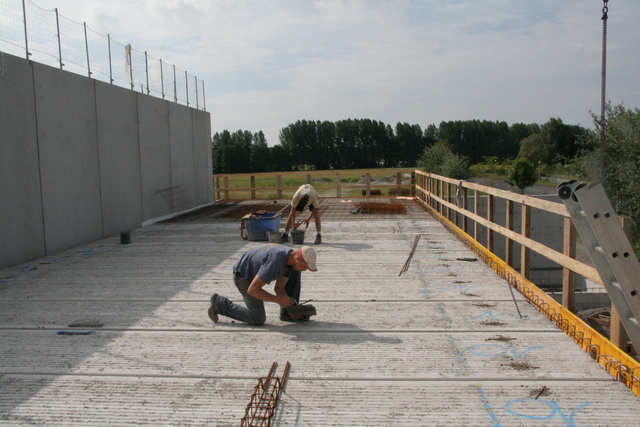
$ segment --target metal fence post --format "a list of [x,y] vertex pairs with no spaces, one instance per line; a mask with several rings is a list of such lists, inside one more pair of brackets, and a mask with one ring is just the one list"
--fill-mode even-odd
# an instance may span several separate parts
[[148,55],[146,50],[145,53],[145,64],[146,80],[147,90],[147,94],[150,94],[149,83],[149,76],[148,59]]
[[25,0],[22,1],[23,13],[24,30],[25,46],[25,51],[26,59],[29,60],[30,52],[29,54],[28,41],[27,20],[26,13],[26,9]]
[[58,45],[59,63],[59,67],[62,71],[64,65],[62,61],[61,44],[61,39],[59,21],[59,17],[58,10],[59,9],[55,8],[56,21],[57,37]]
[[111,40],[110,35],[110,34],[107,35],[108,41],[108,50],[109,70],[109,75],[110,83],[113,84],[114,80],[113,78],[112,63]]
[[203,110],[206,111],[206,105],[205,94],[204,85],[204,81],[200,81],[202,82],[202,88],[203,106]]
[[91,74],[89,53],[89,49],[87,33],[87,27],[86,22],[83,22],[85,41],[86,54],[87,66],[87,75],[90,79],[91,78]]
[[199,106],[198,89],[198,83],[197,76],[194,76],[195,91],[196,99],[196,107],[198,110]]
[[165,99],[164,79],[163,67],[163,63],[161,58],[160,61],[160,71],[161,85],[162,99]]
[[173,68],[173,77],[174,95],[174,102],[178,103],[177,92],[177,84],[176,71],[176,67],[174,63]]
[[188,75],[186,70],[185,72],[185,80],[186,98],[186,103],[188,107],[189,105],[189,97],[188,80]]

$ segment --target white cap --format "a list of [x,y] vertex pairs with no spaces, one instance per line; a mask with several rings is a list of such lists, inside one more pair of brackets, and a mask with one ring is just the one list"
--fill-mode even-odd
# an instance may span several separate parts
[[314,249],[308,246],[301,246],[297,252],[304,262],[306,262],[308,266],[310,271],[317,271],[316,260],[317,257]]

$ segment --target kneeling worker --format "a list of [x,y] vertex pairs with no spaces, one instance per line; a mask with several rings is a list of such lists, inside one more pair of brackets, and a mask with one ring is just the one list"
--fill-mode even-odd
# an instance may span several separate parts
[[[308,320],[308,316],[290,315],[286,313],[286,308],[298,303],[301,287],[301,272],[306,270],[317,271],[316,262],[316,254],[313,248],[306,246],[302,246],[296,250],[288,246],[279,244],[265,244],[252,249],[245,253],[233,266],[233,279],[236,286],[242,296],[246,307],[232,302],[227,298],[213,293],[208,313],[210,318],[214,323],[218,323],[218,315],[223,315],[256,326],[262,326],[266,320],[264,301],[273,302],[281,305],[280,319],[284,321],[295,321]],[[266,284],[275,280],[274,294],[263,289]]]
[[319,202],[318,195],[314,187],[309,184],[304,184],[297,190],[292,199],[291,208],[285,227],[285,231],[282,237],[283,242],[288,242],[288,234],[290,229],[296,230],[298,226],[296,222],[296,212],[303,212],[306,207],[308,207],[310,212],[308,217],[304,222],[308,228],[308,226],[312,216],[313,216],[317,233],[314,243],[316,245],[321,243],[321,223],[319,211]]

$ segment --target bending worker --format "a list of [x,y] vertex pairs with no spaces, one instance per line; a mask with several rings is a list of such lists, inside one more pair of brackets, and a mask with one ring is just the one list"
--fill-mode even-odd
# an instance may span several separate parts
[[[262,326],[266,320],[264,302],[274,302],[281,306],[280,319],[284,321],[297,321],[308,320],[308,316],[291,316],[286,312],[286,308],[298,303],[301,287],[301,272],[306,270],[317,271],[316,262],[316,254],[313,248],[304,245],[295,250],[288,246],[279,244],[266,244],[254,248],[243,254],[233,267],[233,280],[244,301],[246,307],[232,302],[227,298],[214,293],[211,299],[211,305],[207,313],[214,323],[218,323],[218,315],[222,315],[256,326]],[[274,294],[264,289],[265,285],[275,280]]]
[[304,184],[297,190],[292,199],[291,208],[285,227],[285,231],[282,237],[282,242],[288,242],[288,234],[290,229],[296,230],[298,226],[296,222],[296,212],[303,212],[306,207],[308,207],[310,212],[308,217],[304,222],[307,228],[312,216],[314,220],[317,233],[314,244],[321,244],[321,223],[319,211],[319,204],[318,195],[314,187],[309,184]]

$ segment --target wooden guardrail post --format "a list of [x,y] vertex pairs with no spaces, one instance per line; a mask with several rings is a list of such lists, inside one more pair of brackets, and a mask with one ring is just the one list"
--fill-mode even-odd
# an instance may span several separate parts
[[366,173],[365,184],[366,184],[365,189],[365,194],[367,197],[370,196],[370,187],[371,177],[370,173]]
[[[447,201],[449,203],[451,203],[451,184],[447,182],[443,182],[443,199]],[[445,217],[450,221],[452,220],[452,214],[451,210],[447,204],[444,208],[444,209],[446,213]]]
[[[474,214],[479,216],[480,212],[480,192],[477,190],[475,190],[474,203]],[[478,221],[474,221],[474,240],[478,241],[479,233],[479,226]]]
[[[514,211],[513,207],[514,203],[510,200],[506,200],[506,226],[508,230],[513,230],[514,222]],[[509,266],[513,267],[513,240],[506,236],[505,237],[505,261]]]
[[[530,229],[531,217],[530,219],[531,209],[529,205],[522,204],[521,225],[521,234],[523,237],[530,238]],[[525,246],[526,245],[520,245],[521,250],[520,273],[524,278],[529,278],[529,273],[530,249]]]
[[[488,193],[487,198],[487,220],[492,223],[494,223],[494,196]],[[487,248],[490,252],[494,253],[494,232],[491,228],[487,228]]]
[[411,177],[410,183],[411,182],[410,196],[416,196],[417,192],[416,191],[416,172],[414,171],[413,171],[410,173]]
[[[468,189],[465,187],[463,187],[463,195],[462,193],[463,201],[463,208],[465,211],[468,210],[468,202],[467,198],[468,194]],[[463,215],[463,230],[466,234],[468,231],[468,219],[467,215]]]
[[256,199],[256,179],[255,175],[251,175],[250,178],[251,200]]
[[282,183],[282,175],[277,175],[276,178],[276,184],[277,190],[276,188],[277,194],[277,198],[279,198],[279,199],[283,198]]
[[[573,313],[575,310],[575,273],[566,267],[563,267],[562,282],[562,305]],[[563,254],[575,259],[576,251],[576,229],[570,217],[565,217],[563,221]]]
[[225,175],[223,180],[224,182],[224,187],[223,185],[224,191],[224,199],[227,200],[229,199],[229,177]]
[[340,198],[341,196],[341,175],[342,174],[338,173],[336,175],[336,197]]

